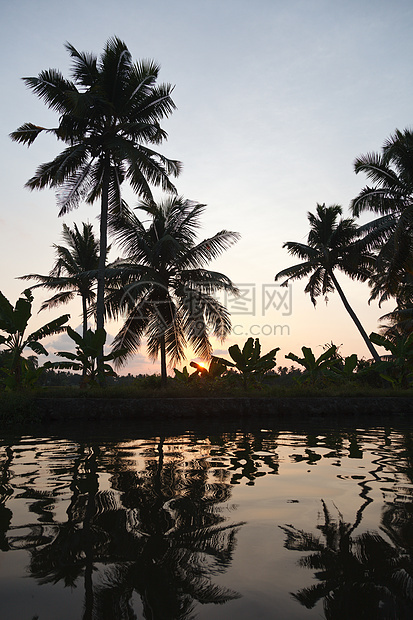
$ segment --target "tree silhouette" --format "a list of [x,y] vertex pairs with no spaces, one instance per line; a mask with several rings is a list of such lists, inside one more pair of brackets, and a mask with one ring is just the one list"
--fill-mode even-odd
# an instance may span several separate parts
[[184,359],[186,345],[191,346],[196,354],[205,359],[210,358],[212,351],[210,336],[214,335],[222,340],[229,334],[231,327],[229,312],[214,296],[215,292],[226,291],[236,294],[237,290],[228,277],[220,273],[206,269],[206,265],[237,241],[239,234],[224,230],[200,242],[196,242],[196,233],[205,205],[174,197],[159,204],[142,202],[137,206],[149,220],[148,225],[125,207],[121,213],[110,216],[110,230],[126,253],[125,258],[116,261],[108,273],[111,282],[106,299],[106,310],[111,319],[125,316],[124,324],[114,341],[114,350],[125,349],[126,353],[118,360],[125,360],[137,350],[141,343],[143,336],[147,336],[147,347],[150,357],[155,359],[160,355],[162,383],[166,382],[167,355],[174,364]]
[[75,223],[73,230],[63,223],[63,236],[64,245],[54,245],[56,256],[56,262],[47,277],[39,274],[29,274],[19,278],[25,280],[36,280],[40,283],[30,287],[31,290],[40,287],[53,291],[58,291],[56,294],[42,303],[40,310],[50,309],[69,302],[77,295],[81,296],[82,308],[83,338],[87,331],[88,307],[96,297],[92,287],[96,280],[99,257],[99,244],[93,233],[92,224],[84,223],[81,232]]
[[[134,471],[124,459],[118,459],[116,445],[111,456],[106,454],[106,463],[111,474],[111,490],[100,490],[98,476],[100,452],[97,446],[79,446],[79,454],[73,466],[72,499],[67,510],[68,520],[63,524],[48,525],[49,541],[42,539],[39,547],[32,539],[30,573],[41,583],[55,583],[61,580],[72,588],[83,576],[85,595],[82,620],[114,618],[121,620],[135,618],[131,599],[135,592],[141,596],[145,619],[190,620],[196,602],[222,604],[240,595],[236,592],[214,585],[211,580],[212,576],[226,570],[231,563],[237,532],[241,524],[226,524],[223,515],[215,508],[229,497],[230,486],[222,483],[207,484],[209,464],[189,463],[185,471],[177,458],[164,459],[164,439],[160,438],[157,448],[147,452],[145,467],[140,471]],[[103,565],[103,579],[94,584],[93,574],[98,563]]]
[[342,213],[342,208],[338,205],[327,206],[318,204],[316,214],[308,213],[308,217],[310,224],[310,231],[308,235],[307,244],[296,242],[287,242],[283,244],[291,255],[299,257],[303,262],[283,270],[275,276],[275,280],[286,278],[282,285],[286,285],[290,281],[310,276],[304,291],[310,294],[311,302],[316,306],[316,298],[337,290],[340,298],[362,337],[373,358],[378,362],[380,358],[358,318],[349,303],[335,275],[335,270],[339,269],[354,280],[365,281],[370,277],[374,263],[374,256],[366,250],[355,249],[355,241],[360,237],[360,232],[353,219],[338,219]]
[[97,329],[104,329],[104,300],[105,266],[107,250],[107,224],[108,210],[121,206],[121,184],[127,179],[135,193],[152,201],[151,185],[161,186],[163,190],[175,192],[175,188],[169,179],[170,175],[179,175],[180,163],[166,158],[148,146],[160,144],[167,136],[158,123],[176,108],[171,98],[172,87],[168,84],[156,84],[160,67],[152,61],[133,62],[127,45],[116,37],[109,39],[100,58],[92,54],[79,52],[68,42],[66,47],[72,59],[72,80],[65,79],[60,72],[54,69],[43,71],[36,77],[24,78],[26,85],[53,110],[59,114],[58,128],[46,128],[27,122],[10,134],[13,140],[30,146],[42,132],[49,132],[68,146],[55,159],[38,167],[36,174],[25,184],[29,189],[56,188],[61,216],[76,207],[82,199],[91,204],[100,198],[100,232],[97,298]]
[[311,608],[322,598],[326,620],[342,620],[353,618],[407,620],[413,615],[413,557],[400,547],[393,546],[376,532],[367,532],[357,536],[352,536],[358,521],[353,524],[344,521],[342,514],[337,509],[337,516],[333,515],[322,499],[324,522],[316,527],[322,532],[320,537],[291,526],[280,526],[286,535],[285,547],[290,550],[302,551],[307,554],[299,560],[299,565],[315,571],[314,575],[320,583],[292,594],[304,607]]
[[364,211],[368,210],[380,215],[377,219],[361,227],[364,237],[359,244],[360,248],[373,250],[378,253],[375,271],[379,279],[375,286],[380,285],[380,290],[385,293],[394,294],[407,272],[412,275],[413,245],[413,132],[409,129],[402,131],[398,130],[385,141],[381,153],[369,153],[356,159],[354,165],[356,173],[363,173],[375,184],[371,187],[367,185],[352,202],[351,207],[353,215],[357,217]]
[[9,547],[5,534],[9,528],[12,515],[11,510],[5,506],[7,498],[14,492],[9,482],[10,474],[10,468],[14,455],[11,446],[6,446],[5,450],[6,454],[6,459],[0,463],[0,551],[7,551]]

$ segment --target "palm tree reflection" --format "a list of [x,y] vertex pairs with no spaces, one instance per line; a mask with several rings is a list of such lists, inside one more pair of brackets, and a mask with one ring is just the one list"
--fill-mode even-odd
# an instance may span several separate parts
[[10,446],[5,447],[6,458],[0,465],[0,551],[7,551],[9,547],[6,537],[6,533],[9,529],[12,516],[11,510],[4,505],[8,497],[14,492],[9,482],[10,472],[9,472],[13,457],[13,451]]
[[337,620],[355,618],[407,620],[413,617],[413,555],[411,546],[401,547],[394,539],[389,542],[376,532],[368,532],[352,537],[356,524],[344,522],[343,515],[336,509],[335,516],[322,499],[324,523],[317,526],[321,533],[320,537],[298,529],[291,525],[280,527],[286,534],[285,548],[308,553],[299,560],[300,566],[314,570],[314,576],[320,582],[310,587],[302,589],[292,595],[303,605],[308,608],[314,607],[322,598],[326,620]]
[[111,477],[111,490],[99,490],[99,451],[96,446],[81,447],[73,471],[71,502],[67,510],[68,521],[61,525],[54,525],[54,537],[46,544],[31,550],[30,572],[40,583],[64,581],[65,585],[75,586],[80,576],[84,579],[85,596],[83,620],[113,618],[129,620],[136,617],[132,599],[135,592],[140,596],[144,619],[191,619],[197,601],[201,603],[224,603],[241,595],[235,592],[213,584],[210,578],[227,570],[231,562],[238,530],[241,523],[227,525],[218,505],[230,498],[230,484],[213,481],[206,457],[186,461],[177,453],[165,460],[164,449],[165,438],[160,438],[156,448],[147,450],[144,468],[138,472],[132,463],[114,452],[110,464],[105,466]]

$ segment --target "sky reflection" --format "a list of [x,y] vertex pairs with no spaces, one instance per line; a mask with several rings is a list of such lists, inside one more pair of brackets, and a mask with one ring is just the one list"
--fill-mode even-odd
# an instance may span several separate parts
[[[333,617],[342,592],[335,585],[336,573],[322,580],[313,567],[328,562],[345,543],[357,556],[350,555],[353,563],[366,548],[370,590],[386,578],[392,585],[396,578],[387,566],[380,574],[373,568],[374,558],[394,554],[394,563],[409,581],[413,535],[412,438],[410,432],[379,428],[370,430],[328,431],[321,433],[264,430],[210,435],[188,432],[178,437],[146,435],[136,439],[99,437],[75,440],[62,437],[28,437],[5,441],[0,445],[0,594],[9,620],[39,616],[39,620],[58,618],[128,618],[177,619],[274,617],[274,610],[289,618]],[[386,608],[411,609],[411,596],[395,589],[386,599]],[[306,558],[311,552],[317,555],[314,566]],[[309,591],[315,577],[320,589]],[[347,575],[347,564],[340,565],[341,574]]]

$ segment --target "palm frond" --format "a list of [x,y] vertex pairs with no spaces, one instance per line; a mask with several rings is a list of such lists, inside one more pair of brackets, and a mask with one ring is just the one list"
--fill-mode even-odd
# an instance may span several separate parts
[[387,188],[374,187],[372,188],[367,186],[362,189],[358,196],[351,201],[350,206],[351,211],[354,217],[358,217],[363,211],[370,210],[381,215],[401,212],[404,209],[406,200],[404,195],[391,191]]
[[155,83],[145,98],[144,101],[139,103],[139,114],[142,118],[146,118],[150,122],[155,124],[164,117],[168,117],[176,108],[171,96],[173,88],[170,84],[163,84],[155,85]]
[[77,90],[75,86],[71,81],[66,80],[58,70],[50,69],[39,73],[38,77],[27,77],[22,79],[25,83],[38,97],[44,101],[49,108],[56,111],[61,114],[66,112],[68,107],[68,92]]
[[45,132],[49,131],[46,128],[29,123],[25,123],[16,130],[10,134],[10,138],[14,141],[19,143],[26,144],[29,146],[32,144],[41,132]]
[[57,204],[59,207],[59,217],[65,215],[78,206],[88,193],[91,185],[90,173],[93,163],[94,162],[90,160],[80,164],[79,161],[76,161],[76,171],[70,172],[65,181],[59,182],[59,190],[56,194]]
[[90,87],[95,84],[98,78],[97,63],[97,57],[92,54],[78,52],[69,42],[66,42],[65,46],[73,60],[72,69],[72,75],[75,82],[80,84],[84,87]]
[[309,279],[304,291],[309,294],[312,302],[315,307],[316,303],[316,298],[321,295],[325,295],[330,292],[334,292],[334,287],[332,283],[329,275],[324,268],[321,266],[313,272]]
[[120,350],[125,352],[115,359],[114,364],[116,368],[122,365],[135,353],[136,353],[141,345],[142,339],[149,326],[150,316],[144,304],[141,306],[139,305],[132,309],[126,319],[122,327],[114,339],[112,345],[112,351],[117,354]]
[[164,337],[167,357],[171,366],[180,362],[185,356],[185,348],[187,343],[186,334],[182,322],[182,317],[181,313],[171,301],[168,311],[168,313],[173,319],[165,320],[165,316],[162,316],[158,313],[152,315],[147,328],[147,351],[150,358],[154,360],[158,358],[161,350],[161,342]]
[[285,242],[282,247],[287,249],[290,254],[306,261],[316,261],[319,259],[320,253],[318,248],[310,246],[310,245],[297,242],[293,242]]
[[176,291],[181,289],[184,290],[189,287],[201,292],[211,294],[220,291],[226,291],[235,296],[239,295],[239,290],[232,282],[230,278],[221,273],[201,268],[196,269],[187,269],[180,271],[174,279],[174,287]]
[[378,186],[391,186],[395,188],[400,188],[400,181],[396,173],[388,166],[388,162],[379,154],[375,153],[368,153],[355,159],[354,166],[356,174],[362,172],[366,174],[366,176]]
[[39,311],[47,309],[52,309],[61,305],[68,303],[74,299],[76,292],[74,291],[65,291],[57,294],[42,303]]
[[225,230],[222,230],[213,236],[207,239],[183,252],[179,260],[179,261],[183,268],[191,267],[195,268],[202,265],[205,265],[219,257],[224,252],[237,242],[241,237],[239,233]]
[[86,146],[77,144],[66,149],[50,162],[42,164],[38,167],[34,176],[26,182],[26,187],[32,190],[37,189],[41,189],[47,187],[57,187],[63,184],[73,176],[71,175],[76,175],[79,166],[82,167],[86,165],[88,154]]
[[315,266],[314,262],[307,261],[303,263],[297,264],[283,270],[277,273],[275,277],[275,281],[276,281],[282,278],[286,278],[285,282],[282,283],[282,286],[286,286],[290,280],[294,280],[299,279],[310,274],[314,270]]
[[176,194],[176,188],[170,180],[170,176],[178,176],[181,170],[181,165],[178,161],[169,159],[141,144],[137,145],[130,144],[128,150],[125,142],[124,147],[128,162],[126,176],[133,190],[139,195],[144,197],[149,200],[153,199],[150,186],[161,187],[162,190],[169,193]]

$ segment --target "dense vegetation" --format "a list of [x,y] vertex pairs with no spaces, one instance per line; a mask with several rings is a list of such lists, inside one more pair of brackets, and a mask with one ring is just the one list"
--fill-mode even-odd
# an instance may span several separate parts
[[[16,390],[65,390],[106,388],[105,395],[121,388],[135,395],[166,387],[168,361],[171,367],[183,361],[187,345],[209,364],[209,369],[193,362],[167,381],[173,395],[245,393],[280,394],[285,390],[295,393],[328,390],[333,393],[412,388],[413,373],[413,131],[398,131],[385,142],[381,153],[362,156],[355,161],[355,173],[364,173],[371,182],[350,204],[351,217],[345,218],[340,205],[317,204],[315,213],[308,213],[310,229],[306,243],[287,241],[283,246],[301,261],[274,276],[286,285],[292,280],[309,278],[305,288],[315,306],[318,297],[337,291],[369,350],[371,361],[358,360],[355,354],[344,359],[332,342],[317,359],[309,347],[285,356],[297,366],[291,369],[276,365],[276,349],[262,355],[259,340],[248,339],[242,350],[236,345],[228,349],[231,360],[212,357],[211,335],[224,340],[232,328],[229,312],[213,295],[221,289],[237,295],[237,289],[226,275],[210,270],[208,264],[239,239],[239,233],[224,230],[199,242],[196,235],[205,206],[177,196],[177,190],[169,178],[178,176],[181,162],[168,159],[152,148],[167,139],[159,122],[174,110],[170,84],[157,84],[159,66],[150,61],[134,63],[124,42],[110,38],[100,58],[80,52],[67,43],[72,62],[72,80],[66,80],[58,70],[50,69],[24,81],[59,117],[57,128],[49,129],[27,122],[10,135],[13,140],[30,146],[42,132],[52,132],[66,147],[53,161],[41,165],[26,185],[31,189],[56,188],[61,216],[83,201],[100,201],[100,233],[97,239],[90,224],[63,229],[63,244],[55,245],[56,261],[49,274],[27,274],[21,278],[37,282],[24,291],[14,306],[0,293],[0,387],[4,392]],[[381,318],[379,333],[367,334],[336,279],[336,269],[370,286],[370,299],[395,300],[395,310]],[[83,331],[81,336],[67,325],[68,315],[64,315],[26,336],[33,300],[32,290],[42,286],[55,294],[44,302],[41,309],[58,307],[78,295],[82,301]],[[145,337],[149,356],[161,359],[161,377],[117,377],[110,362],[118,368],[140,348]],[[73,340],[76,352],[59,352],[60,361],[49,362],[39,369],[36,355],[48,353],[39,340],[65,329]],[[124,319],[109,354],[104,355],[105,319]],[[138,215],[122,199],[122,184],[127,181],[138,197]],[[124,254],[108,265],[108,235]],[[158,186],[170,195],[165,200],[155,203],[151,188]],[[378,216],[360,227],[356,219],[365,210]],[[389,355],[380,357],[374,345],[384,347]],[[93,317],[95,330],[87,325]]]

